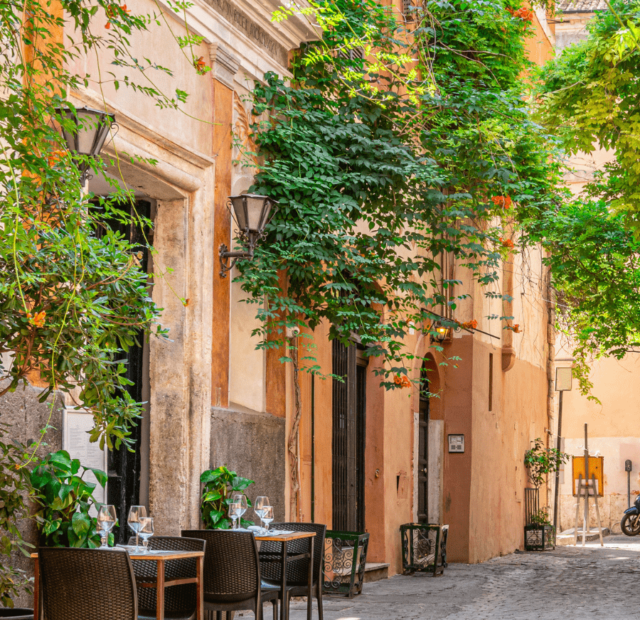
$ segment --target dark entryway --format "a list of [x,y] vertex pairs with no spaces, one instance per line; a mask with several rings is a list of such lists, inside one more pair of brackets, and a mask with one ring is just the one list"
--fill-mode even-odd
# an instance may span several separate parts
[[334,375],[344,377],[344,382],[333,379],[333,425],[332,448],[333,480],[333,519],[332,530],[365,532],[364,488],[365,472],[366,394],[366,369],[367,361],[360,346],[354,343],[347,347],[334,339],[332,346],[332,371]]
[[[107,503],[115,505],[119,524],[113,531],[116,543],[125,543],[129,535],[126,524],[129,508],[140,503],[140,491],[142,420],[139,420],[137,426],[131,427],[130,439],[135,442],[133,452],[122,446],[117,450],[110,451],[108,455],[108,472]],[[105,219],[105,226],[120,233],[135,246],[136,259],[143,271],[148,272],[149,256],[142,228],[134,224],[138,219],[136,215],[151,219],[151,202],[136,199],[135,205],[119,205],[119,209],[126,212],[131,216],[127,224],[111,219]],[[145,363],[145,346],[143,336],[139,335],[136,342],[127,351],[120,354],[118,358],[127,360],[125,377],[133,384],[126,387],[127,391],[136,402],[143,402],[143,385],[148,382],[144,375],[149,373]],[[150,231],[145,231],[148,240]]]
[[421,383],[418,426],[418,461],[417,465],[418,495],[417,521],[421,523],[428,523],[428,451],[429,405],[429,380],[427,374],[426,364],[422,366],[421,375]]

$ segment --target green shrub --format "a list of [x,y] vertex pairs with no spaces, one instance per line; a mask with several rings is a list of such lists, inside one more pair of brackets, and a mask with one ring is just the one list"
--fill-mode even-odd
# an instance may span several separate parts
[[[36,493],[36,499],[41,507],[35,514],[37,525],[41,535],[41,545],[49,547],[72,547],[95,548],[99,546],[101,541],[96,529],[97,519],[89,515],[90,509],[97,503],[92,494],[97,485],[82,479],[89,470],[93,472],[101,486],[105,487],[107,476],[102,470],[83,467],[78,459],[71,459],[67,451],[61,450],[46,456],[34,469],[31,474],[31,482]],[[110,544],[113,544],[113,535],[109,534]]]
[[[225,466],[221,466],[216,469],[203,472],[201,476],[201,481],[204,485],[201,502],[201,512],[203,521],[207,529],[229,529],[232,523],[229,514],[229,505],[234,492],[242,492],[250,486],[254,481],[238,476],[236,472],[232,472]],[[252,525],[253,522],[240,518],[240,526]],[[248,507],[252,506],[250,500],[247,498]]]

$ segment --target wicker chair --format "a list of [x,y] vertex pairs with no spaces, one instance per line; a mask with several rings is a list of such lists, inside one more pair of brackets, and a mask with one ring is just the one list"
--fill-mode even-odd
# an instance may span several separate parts
[[[195,620],[197,612],[197,589],[195,583],[166,587],[164,600],[165,618],[169,620]],[[162,536],[155,536],[149,539],[149,548],[153,550],[194,551],[205,551],[206,544],[204,540],[189,538]],[[165,561],[165,580],[195,578],[197,569],[196,558],[191,559]],[[156,598],[157,592],[156,588],[138,588],[138,620],[155,620],[157,611]],[[155,582],[157,578],[157,564],[153,562],[131,560],[138,584],[145,581]],[[134,545],[136,541],[135,536],[129,538],[129,545]]]
[[256,542],[252,532],[233,532],[222,530],[188,530],[182,532],[182,537],[204,539],[206,543],[204,566],[204,605],[206,610],[216,611],[217,620],[222,620],[222,611],[253,610],[257,620],[261,620],[263,603],[270,601],[273,606],[273,619],[277,620],[277,605],[279,588],[261,585],[260,567]]
[[47,620],[137,620],[137,605],[136,582],[130,558],[126,551],[90,549],[62,548],[40,548],[38,552],[41,578],[41,592],[43,604],[44,616]]
[[[312,589],[313,595],[317,599],[319,619],[323,620],[322,590],[323,582],[323,566],[326,525],[310,523],[289,523],[271,523],[272,529],[302,532],[315,532],[314,545],[314,556]],[[290,596],[308,597],[308,581],[309,559],[301,559],[287,562],[287,601],[287,618],[289,614]],[[281,562],[261,562],[261,570],[264,583],[280,586],[282,578]],[[308,539],[303,539],[289,542],[287,551],[292,554],[308,552]],[[259,554],[264,557],[271,553],[280,555],[282,543],[274,542],[263,542]],[[310,608],[308,608],[308,620],[310,620]],[[283,598],[281,592],[279,592],[281,600]]]

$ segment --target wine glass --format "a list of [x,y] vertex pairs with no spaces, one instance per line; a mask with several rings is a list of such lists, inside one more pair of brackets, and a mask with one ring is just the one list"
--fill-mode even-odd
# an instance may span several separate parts
[[265,534],[269,529],[269,525],[274,519],[273,507],[269,506],[264,506],[262,510],[263,510],[263,514],[262,519],[265,524],[266,522]]
[[143,553],[148,553],[148,540],[154,533],[154,521],[152,517],[140,517],[140,524],[139,535],[143,540]]
[[242,493],[237,492],[232,495],[232,499],[233,503],[239,504],[239,508],[240,512],[236,514],[238,514],[239,518],[238,523],[238,527],[241,527],[242,516],[246,511],[248,507],[248,502],[246,496]]
[[233,501],[229,505],[229,514],[232,520],[232,529],[236,529],[236,520],[240,518],[242,513],[241,510],[241,503]]
[[[259,517],[262,524],[263,518],[263,513],[264,507],[269,506],[270,504],[268,497],[264,496],[259,496],[256,500],[254,506],[254,510],[255,514]],[[262,530],[264,531],[264,526],[262,526]]]
[[131,530],[135,533],[136,537],[136,545],[135,552],[139,553],[139,534],[141,526],[141,519],[147,516],[146,510],[145,506],[134,505],[136,506],[131,506],[128,517],[128,525]]
[[101,548],[108,548],[108,534],[114,526],[117,519],[115,506],[111,505],[102,505],[99,509],[97,517],[97,524],[102,540]]

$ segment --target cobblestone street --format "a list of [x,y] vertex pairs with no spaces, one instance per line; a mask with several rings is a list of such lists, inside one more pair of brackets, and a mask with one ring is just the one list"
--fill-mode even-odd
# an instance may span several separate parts
[[[605,537],[605,548],[591,542],[585,547],[562,547],[552,552],[538,553],[517,553],[474,565],[450,564],[444,575],[438,578],[424,575],[401,576],[365,585],[364,594],[352,600],[324,598],[325,620],[413,619],[446,620],[584,620],[588,619],[623,620],[638,619],[638,611],[634,596],[640,584],[640,540],[621,536]],[[295,603],[292,607],[291,620],[305,620],[307,603]],[[265,618],[271,618],[271,611],[266,611]],[[314,608],[314,620],[318,617]]]

